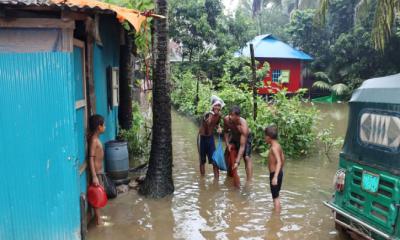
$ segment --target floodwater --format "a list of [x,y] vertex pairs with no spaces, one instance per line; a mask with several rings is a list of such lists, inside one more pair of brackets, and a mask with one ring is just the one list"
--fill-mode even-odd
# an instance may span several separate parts
[[[274,213],[272,200],[269,188],[269,176],[267,167],[260,163],[260,156],[253,156],[254,166],[254,179],[252,184],[248,186],[242,186],[240,190],[233,189],[231,180],[222,174],[218,182],[214,180],[211,166],[207,166],[205,177],[200,177],[198,169],[198,158],[196,142],[197,127],[189,119],[173,111],[173,130],[174,176],[175,192],[172,196],[159,200],[146,199],[133,190],[109,202],[108,206],[101,211],[105,216],[106,226],[89,228],[88,240],[96,240],[109,239],[115,240],[134,239],[152,239],[156,240],[173,239],[289,239],[298,240],[307,239],[336,240],[345,238],[335,231],[331,212],[321,202],[330,199],[333,189],[332,180],[337,167],[337,161],[338,151],[334,152],[330,160],[323,155],[316,153],[304,159],[288,159],[285,164],[283,185],[281,193],[282,210],[280,214]],[[344,136],[347,124],[347,104],[327,104],[317,106],[321,111],[321,126],[325,127],[334,124],[334,134],[338,136]],[[239,174],[243,185],[245,178],[244,163],[239,166]]]

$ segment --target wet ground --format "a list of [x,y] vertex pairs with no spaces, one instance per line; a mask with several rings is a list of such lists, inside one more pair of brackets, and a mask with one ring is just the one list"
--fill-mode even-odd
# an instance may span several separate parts
[[[88,240],[111,239],[115,240],[134,239],[255,239],[291,239],[295,240],[304,239],[338,240],[344,238],[335,231],[331,212],[321,202],[330,199],[332,192],[332,179],[337,167],[337,152],[332,153],[331,161],[322,155],[315,154],[303,159],[287,160],[284,170],[285,174],[281,194],[282,210],[280,215],[273,212],[273,205],[269,187],[268,167],[259,163],[260,157],[255,155],[254,182],[249,186],[244,186],[239,190],[234,190],[230,179],[225,178],[225,173],[220,177],[219,181],[214,181],[211,166],[206,167],[207,177],[200,177],[198,170],[198,158],[195,137],[197,133],[197,127],[185,117],[173,111],[173,129],[174,175],[175,192],[173,196],[159,200],[146,199],[139,195],[133,190],[109,202],[108,206],[102,212],[106,217],[107,226],[89,229]],[[334,123],[336,136],[344,136],[347,123],[347,106],[343,104],[328,105],[318,105],[322,115],[321,127]],[[243,162],[239,172],[243,184],[245,175]]]

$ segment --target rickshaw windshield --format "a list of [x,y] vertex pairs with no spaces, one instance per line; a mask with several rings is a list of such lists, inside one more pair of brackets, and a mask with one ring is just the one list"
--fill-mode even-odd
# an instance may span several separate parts
[[389,171],[396,175],[400,175],[400,79],[400,74],[367,80],[353,94],[349,104],[349,114],[348,127],[341,155],[345,159],[379,169]]
[[359,122],[359,139],[360,143],[366,147],[375,148],[381,149],[385,151],[398,152],[400,149],[400,113],[396,112],[386,111],[378,111],[371,109],[367,109],[361,112]]

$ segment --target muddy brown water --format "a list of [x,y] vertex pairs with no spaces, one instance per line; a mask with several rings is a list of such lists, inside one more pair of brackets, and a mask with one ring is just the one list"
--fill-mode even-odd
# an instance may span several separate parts
[[[302,159],[287,160],[284,171],[284,179],[281,194],[282,210],[280,214],[274,213],[272,200],[269,188],[269,177],[267,167],[259,162],[261,157],[254,155],[254,182],[248,186],[242,186],[240,190],[235,190],[232,186],[231,179],[227,179],[223,173],[218,182],[214,180],[211,166],[207,166],[205,178],[200,176],[198,170],[198,157],[195,137],[197,133],[197,126],[186,118],[174,111],[172,115],[173,123],[174,176],[175,192],[172,196],[159,200],[146,199],[133,190],[111,201],[102,212],[106,221],[106,226],[89,228],[88,239],[93,240],[110,239],[114,240],[137,239],[152,239],[156,240],[173,239],[289,239],[297,240],[302,239],[336,240],[345,238],[335,230],[331,213],[321,202],[330,199],[333,190],[332,183],[333,176],[337,168],[337,160],[338,151],[333,152],[331,161],[321,154],[316,153]],[[336,136],[344,136],[347,124],[347,105],[343,104],[318,105],[322,116],[321,126],[328,126],[333,122]],[[245,176],[244,165],[242,162],[239,173],[243,184]]]

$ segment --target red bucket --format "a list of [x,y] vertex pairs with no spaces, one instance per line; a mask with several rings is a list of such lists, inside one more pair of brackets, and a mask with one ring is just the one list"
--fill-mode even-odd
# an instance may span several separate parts
[[99,185],[99,186],[90,185],[87,193],[88,201],[92,207],[93,206],[95,208],[100,208],[104,207],[107,203],[108,200],[107,197],[106,193],[103,187]]

